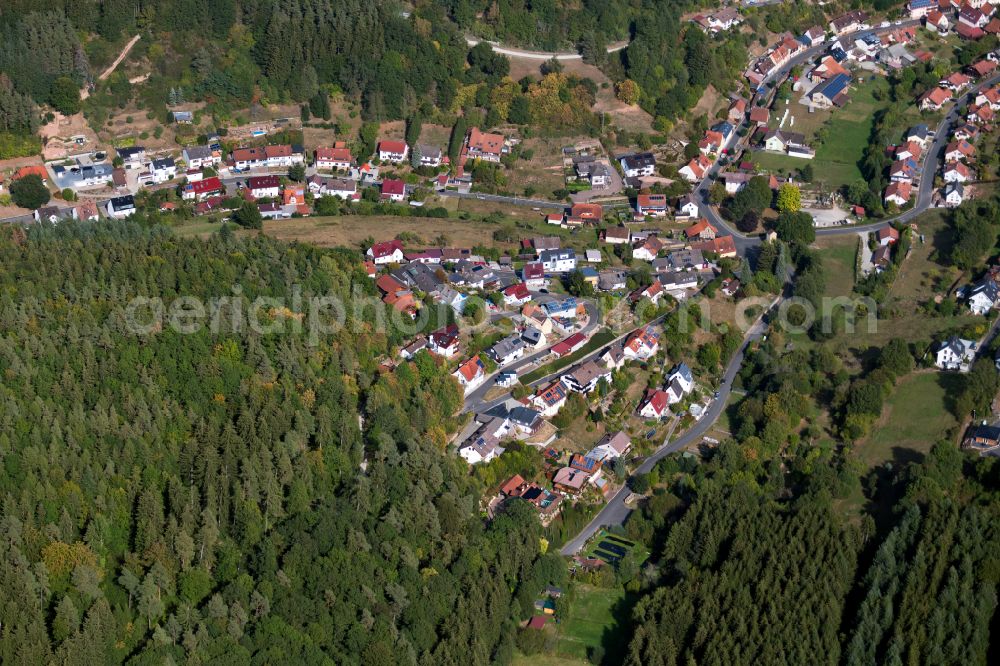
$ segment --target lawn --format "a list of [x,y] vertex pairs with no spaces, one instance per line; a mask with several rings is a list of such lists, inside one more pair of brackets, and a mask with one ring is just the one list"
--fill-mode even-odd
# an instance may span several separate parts
[[822,258],[826,276],[826,295],[832,297],[848,295],[853,291],[855,280],[855,271],[858,243],[858,235],[845,235],[826,238],[817,241],[816,246]]
[[577,587],[575,593],[576,597],[567,616],[557,626],[557,643],[554,651],[557,656],[586,659],[591,649],[600,646],[609,655],[622,654],[627,644],[628,636],[624,626],[619,623],[618,618],[628,618],[631,604],[622,588],[605,589],[582,585]]
[[[858,165],[868,144],[876,113],[887,105],[887,101],[874,98],[876,94],[883,96],[888,90],[888,84],[884,79],[861,72],[850,92],[851,100],[844,108],[831,110],[817,110],[811,113],[796,100],[788,105],[789,114],[796,120],[792,125],[787,120],[783,129],[804,134],[807,142],[816,146],[816,155],[812,162],[816,182],[823,182],[827,188],[838,188],[862,178]],[[752,158],[764,170],[789,173],[802,168],[808,162],[803,159],[757,151]],[[777,128],[785,110],[779,103],[772,114],[771,128]],[[814,138],[820,128],[826,128],[826,140],[819,144]],[[919,114],[913,112],[907,114],[907,122],[918,122]]]
[[947,392],[945,385],[949,376],[934,371],[925,371],[911,374],[899,380],[880,419],[868,437],[857,444],[856,449],[860,459],[869,467],[874,467],[888,461],[904,462],[920,457],[927,453],[935,442],[945,436],[958,425],[956,419],[945,407]]

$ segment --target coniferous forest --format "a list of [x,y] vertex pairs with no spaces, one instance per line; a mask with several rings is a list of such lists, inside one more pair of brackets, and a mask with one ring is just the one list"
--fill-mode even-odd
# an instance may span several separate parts
[[302,335],[209,334],[182,335],[167,329],[144,337],[125,331],[119,312],[136,295],[207,297],[231,294],[235,284],[248,296],[285,296],[293,284],[304,294],[331,293],[349,299],[352,285],[371,290],[359,260],[349,254],[257,239],[178,240],[168,232],[131,223],[36,229],[25,235],[4,228],[0,249],[0,496],[3,526],[0,532],[0,662],[5,664],[236,663],[487,664],[509,660],[520,587],[536,579],[540,530],[532,512],[516,510],[485,526],[476,512],[478,494],[460,461],[442,451],[462,394],[452,378],[427,356],[392,373],[378,372],[376,361],[396,340],[358,320],[313,348]]

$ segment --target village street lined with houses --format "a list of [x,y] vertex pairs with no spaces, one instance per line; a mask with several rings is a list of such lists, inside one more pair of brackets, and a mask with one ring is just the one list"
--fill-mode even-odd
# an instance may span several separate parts
[[[319,558],[289,550],[288,543],[341,540],[369,565],[378,558],[404,564],[360,592],[362,630],[349,637],[367,664],[455,660],[403,633],[424,621],[413,605],[422,593],[502,569],[481,544],[530,552],[517,566],[536,589],[528,593],[507,581],[469,599],[498,607],[517,639],[482,650],[479,661],[527,665],[540,654],[571,664],[735,663],[752,652],[680,649],[709,628],[693,619],[661,645],[685,598],[692,616],[715,611],[699,587],[724,589],[726,567],[761,571],[811,524],[821,524],[832,573],[912,557],[918,527],[953,521],[946,549],[963,547],[990,514],[932,504],[972,496],[993,481],[1000,437],[1000,11],[985,0],[910,0],[891,4],[713,0],[653,22],[648,3],[609,3],[606,18],[588,4],[555,2],[551,13],[523,2],[524,25],[499,20],[515,3],[402,3],[370,14],[391,25],[366,80],[336,82],[320,62],[300,63],[235,19],[220,43],[238,42],[220,70],[219,50],[188,55],[177,71],[198,72],[198,85],[176,78],[145,26],[100,57],[103,74],[50,85],[74,104],[25,104],[0,68],[0,121],[24,105],[35,152],[0,161],[0,242],[13,259],[56,237],[67,244],[94,232],[148,243],[135,264],[157,265],[157,279],[116,282],[129,261],[104,249],[83,270],[112,276],[99,308],[118,336],[126,318],[111,298],[217,297],[218,285],[200,292],[160,242],[199,245],[236,292],[275,300],[305,291],[343,306],[347,329],[323,331],[301,304],[252,309],[296,341],[226,330],[169,369],[172,377],[199,374],[192,396],[218,413],[199,417],[176,395],[163,394],[173,420],[189,419],[166,439],[224,439],[227,456],[205,455],[240,491],[177,520],[174,505],[199,503],[200,454],[191,444],[155,492],[113,499],[126,474],[109,463],[100,503],[153,517],[151,531],[88,525],[84,515],[32,497],[26,512],[63,515],[44,524],[80,562],[68,568],[28,526],[25,550],[54,564],[53,585],[80,602],[98,558],[77,554],[100,540],[144,543],[120,558],[109,596],[143,608],[145,629],[175,657],[204,634],[156,616],[154,600],[174,587],[239,645],[251,601],[254,621],[266,617],[273,588],[306,587],[296,568]],[[900,612],[903,568],[896,578],[844,574],[842,596],[864,621],[816,597],[801,607],[830,606],[832,659],[876,663],[904,654],[873,611]],[[21,340],[11,333],[0,361],[13,387],[31,370],[60,395],[76,391],[72,373],[14,363]],[[977,589],[981,559],[939,561],[942,595]],[[479,552],[402,542],[411,521],[429,534],[474,536]],[[174,333],[161,323],[129,343],[137,377],[156,360],[150,349]],[[92,619],[74,608],[48,603],[61,644]],[[266,417],[226,401],[268,402],[278,393],[288,432],[267,431]],[[379,507],[352,526],[326,524],[308,512],[326,502],[324,509]],[[103,336],[75,325],[68,336],[86,360],[110,347]],[[83,437],[75,421],[22,407],[16,419],[48,419],[72,444]],[[264,522],[203,560],[196,547],[257,518]],[[275,439],[275,458],[233,444],[258,428]],[[21,304],[3,309],[7,320],[29,330],[49,323]],[[235,593],[257,561],[274,563],[274,579]],[[41,288],[23,300],[73,310],[79,294],[53,296]],[[250,72],[250,101],[237,105],[211,86],[234,88]],[[430,517],[420,524],[393,494],[413,493]],[[311,604],[335,620],[336,580],[324,580],[326,598]],[[554,17],[574,14],[573,40],[555,37]],[[54,494],[72,496],[90,482],[69,476]],[[993,618],[995,597],[968,602],[963,606]],[[184,582],[159,585],[160,557]],[[309,494],[335,475],[342,495]],[[814,564],[780,570],[789,580],[823,568]],[[421,49],[396,54],[390,42],[420,39]],[[128,404],[137,431],[156,420]],[[599,598],[601,620],[574,615]],[[976,491],[954,481],[976,468]],[[2,450],[8,477],[23,463]],[[159,99],[155,111],[125,83]],[[280,16],[273,29],[313,20]],[[269,632],[310,634],[292,623]],[[835,561],[834,551],[849,546],[853,560]],[[0,149],[15,143],[0,122]],[[366,632],[389,638],[369,650]],[[214,567],[226,581],[196,578]],[[321,654],[312,644],[288,660]],[[138,395],[153,397],[159,377]],[[153,545],[165,529],[172,543]]]

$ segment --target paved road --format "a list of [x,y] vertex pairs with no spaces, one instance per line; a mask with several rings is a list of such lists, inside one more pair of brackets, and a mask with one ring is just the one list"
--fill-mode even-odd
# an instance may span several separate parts
[[[743,344],[727,365],[722,384],[719,388],[719,397],[712,402],[704,415],[692,428],[673,441],[667,441],[639,465],[634,474],[648,474],[659,461],[668,455],[698,442],[719,418],[727,404],[733,381],[741,367],[746,350],[750,344],[761,338],[767,328],[762,319],[758,319],[745,336]],[[567,556],[575,555],[601,527],[623,524],[632,509],[625,504],[625,499],[632,493],[626,483],[579,534],[563,546],[561,553]],[[775,300],[773,305],[779,302],[780,298]]]
[[[516,372],[520,375],[532,371],[534,362],[543,358],[551,353],[549,347],[524,357],[501,368],[494,375],[488,376],[481,386],[464,398],[464,410],[475,413],[485,411],[509,398],[509,390],[502,397],[486,402],[485,396],[495,385],[496,375],[500,372]],[[590,301],[582,301],[587,312],[588,322],[581,331],[589,337],[601,324],[601,314],[597,305]],[[535,381],[532,386],[545,381],[546,377]],[[537,295],[533,294],[536,301],[538,301]],[[588,354],[587,358],[593,356]]]
[[[543,61],[554,59],[561,61],[582,60],[582,54],[575,52],[545,52],[507,47],[497,42],[486,40],[482,40],[466,35],[466,41],[469,46],[474,46],[482,42],[487,43],[495,53],[503,54],[509,57]],[[628,45],[628,41],[621,41],[608,46],[605,50],[609,53],[620,51]]]
[[[913,207],[894,217],[866,224],[816,229],[817,237],[832,236],[852,233],[877,231],[893,222],[906,222],[919,215],[931,207],[934,193],[934,177],[941,163],[943,150],[949,140],[951,129],[968,103],[968,93],[958,99],[938,126],[933,143],[925,153],[921,179],[916,200]],[[693,192],[699,204],[701,214],[714,224],[732,234],[739,253],[744,254],[748,248],[754,247],[762,242],[758,236],[742,234],[722,218],[717,209],[709,205],[707,199],[708,191],[721,168],[718,160]],[[768,81],[779,81],[784,79],[793,67],[817,55],[825,45],[820,45],[801,54],[775,72],[774,78],[769,77]],[[992,86],[1000,81],[1000,75],[996,75],[976,85],[975,89]],[[875,31],[880,32],[916,24],[920,21],[905,21],[898,25]],[[748,120],[744,120],[748,131],[749,136]]]

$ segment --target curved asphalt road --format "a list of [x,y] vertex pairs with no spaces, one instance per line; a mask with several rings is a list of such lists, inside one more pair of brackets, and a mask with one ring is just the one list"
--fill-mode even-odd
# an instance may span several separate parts
[[[660,460],[668,455],[700,441],[703,436],[715,423],[727,405],[733,381],[741,367],[746,349],[753,342],[761,338],[767,328],[760,317],[750,329],[744,338],[743,344],[727,365],[719,391],[719,397],[714,399],[701,419],[690,429],[673,441],[665,441],[663,445],[641,463],[633,474],[648,474]],[[578,535],[564,545],[560,551],[563,555],[570,556],[576,554],[601,527],[623,524],[632,509],[625,504],[625,500],[632,492],[626,483]],[[780,301],[780,297],[772,303],[768,310]]]
[[[514,58],[545,61],[554,59],[561,61],[582,60],[582,54],[575,52],[544,52],[506,47],[500,43],[487,40],[482,40],[466,35],[466,42],[468,46],[474,46],[482,42],[488,44],[494,52]],[[609,53],[620,51],[628,45],[628,41],[621,41],[608,46],[605,50]]]

